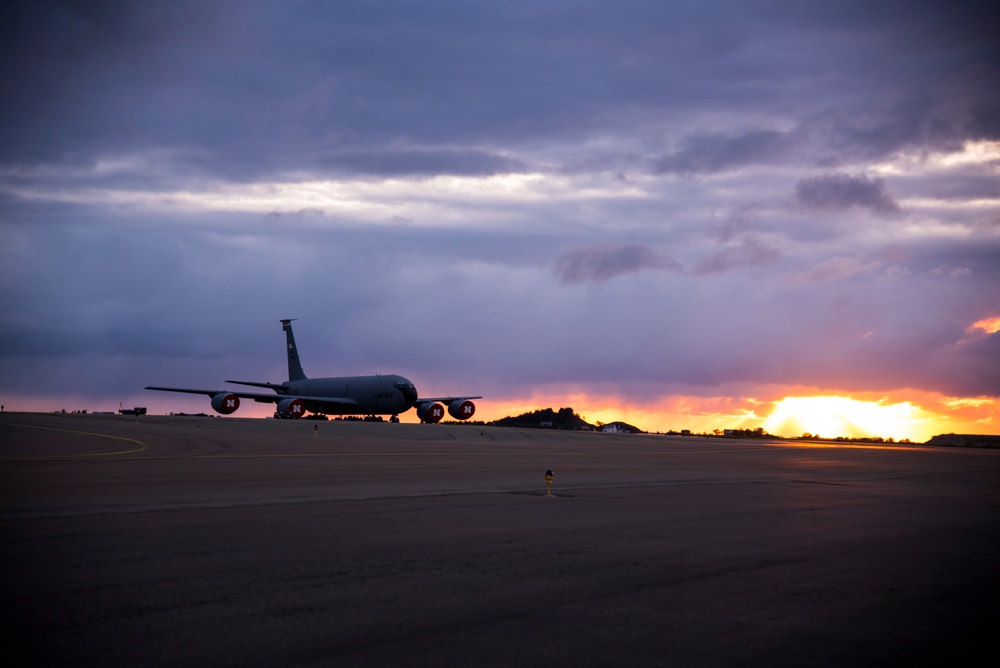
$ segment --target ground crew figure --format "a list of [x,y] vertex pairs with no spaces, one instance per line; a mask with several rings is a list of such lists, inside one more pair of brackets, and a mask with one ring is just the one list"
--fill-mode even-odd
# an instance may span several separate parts
[[547,470],[545,476],[547,487],[547,496],[551,496],[551,486],[553,478],[552,470]]
[[314,437],[318,435],[318,425],[314,425]]

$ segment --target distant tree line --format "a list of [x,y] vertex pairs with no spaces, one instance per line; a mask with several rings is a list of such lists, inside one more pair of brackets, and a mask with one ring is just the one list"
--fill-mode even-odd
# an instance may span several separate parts
[[818,434],[813,434],[806,432],[799,438],[802,440],[829,440],[837,442],[852,443],[890,444],[898,443],[901,444],[911,444],[910,439],[902,439],[898,441],[891,437],[884,438],[882,437],[838,437],[831,439],[824,439]]
[[[762,427],[753,429],[727,429],[721,432],[724,437],[730,438],[753,439],[773,439],[777,437],[765,431]],[[720,430],[714,430],[716,435],[720,435]]]
[[860,443],[887,444],[899,443],[900,444],[911,444],[911,440],[907,438],[896,441],[894,438],[890,437],[885,438],[881,437],[836,437],[835,441],[839,442]]

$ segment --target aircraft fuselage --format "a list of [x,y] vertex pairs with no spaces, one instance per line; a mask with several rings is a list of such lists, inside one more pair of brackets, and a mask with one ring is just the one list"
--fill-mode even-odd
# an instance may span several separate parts
[[379,375],[375,376],[361,376],[322,378],[309,378],[285,383],[287,390],[283,394],[304,397],[340,397],[352,399],[357,402],[356,406],[320,404],[303,399],[306,409],[315,412],[336,415],[356,414],[371,415],[393,415],[405,412],[414,406],[417,398],[414,384],[404,377],[397,375]]

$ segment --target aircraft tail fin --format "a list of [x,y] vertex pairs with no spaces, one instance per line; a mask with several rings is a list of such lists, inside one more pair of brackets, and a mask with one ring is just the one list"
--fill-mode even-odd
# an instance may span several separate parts
[[288,361],[289,381],[305,380],[307,378],[303,371],[295,343],[291,323],[293,319],[281,319],[283,329],[286,334]]

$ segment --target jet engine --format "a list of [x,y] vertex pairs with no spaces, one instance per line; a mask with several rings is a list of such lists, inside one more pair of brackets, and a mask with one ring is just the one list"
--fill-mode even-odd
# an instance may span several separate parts
[[214,410],[221,414],[230,414],[236,411],[240,405],[240,400],[238,396],[231,393],[221,392],[212,396],[211,403]]
[[448,413],[454,418],[460,420],[465,420],[471,418],[475,412],[475,406],[473,402],[468,400],[456,400],[449,403],[448,408]]
[[416,407],[417,416],[425,423],[438,423],[443,417],[444,413],[444,409],[440,404],[433,402],[419,403]]
[[277,412],[284,416],[289,416],[293,418],[298,418],[303,416],[305,412],[305,404],[299,399],[290,397],[280,401],[277,405]]

